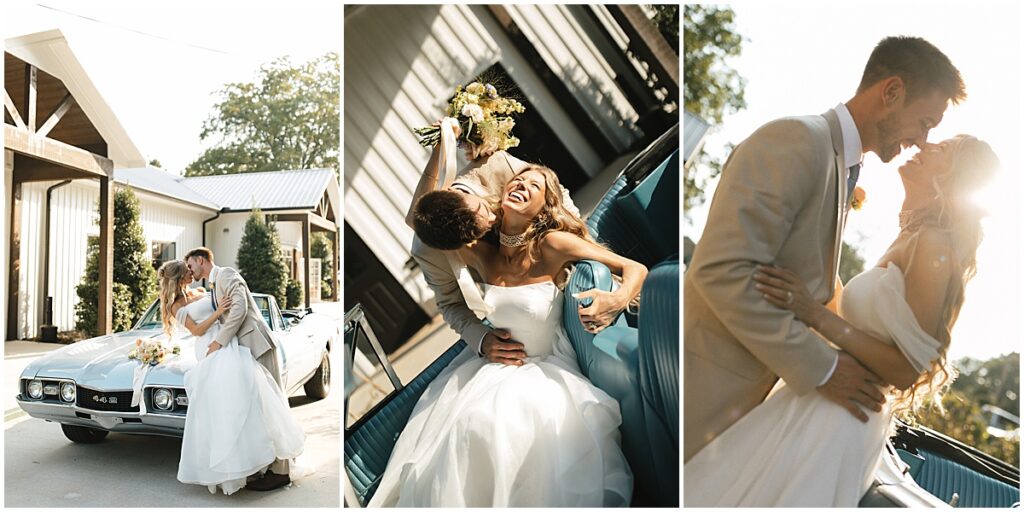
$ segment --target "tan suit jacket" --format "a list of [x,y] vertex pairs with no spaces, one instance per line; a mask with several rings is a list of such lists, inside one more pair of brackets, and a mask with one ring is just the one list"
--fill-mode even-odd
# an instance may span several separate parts
[[219,305],[225,297],[230,296],[232,304],[228,313],[222,319],[222,326],[214,340],[222,346],[226,346],[233,337],[237,337],[239,345],[249,348],[255,358],[269,370],[284,391],[284,385],[277,358],[275,341],[245,281],[235,269],[227,267],[215,267],[211,281],[215,299]]
[[834,110],[821,115],[778,119],[763,126],[735,148],[723,168],[704,230],[684,277],[684,462],[764,399],[780,376],[798,395],[814,391],[832,368],[838,352],[790,312],[769,304],[754,287],[753,275],[757,264],[775,264],[796,272],[805,282],[815,299],[826,304],[834,293],[842,229],[845,221],[846,189],[842,134]]

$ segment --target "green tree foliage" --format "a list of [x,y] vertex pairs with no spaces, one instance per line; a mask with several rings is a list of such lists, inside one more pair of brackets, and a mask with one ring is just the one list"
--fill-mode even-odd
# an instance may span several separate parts
[[956,362],[960,375],[943,398],[944,414],[933,408],[924,408],[916,418],[916,422],[947,435],[1018,467],[1020,462],[1019,439],[999,437],[988,433],[988,415],[981,409],[986,405],[995,405],[1019,417],[1019,352],[984,361],[966,358]]
[[679,52],[679,4],[666,4],[664,5],[651,5],[649,6],[654,13],[652,20],[664,38],[673,49],[678,56]]
[[[138,199],[130,188],[119,188],[114,196],[113,257],[113,309],[112,322],[114,331],[122,331],[131,327],[157,297],[157,276],[149,257],[148,249],[140,221],[140,209]],[[76,307],[76,328],[95,336],[98,305],[99,255],[97,238],[89,242],[86,270],[81,283],[75,288],[80,300]]]
[[321,259],[321,299],[326,299],[331,296],[333,279],[335,262],[333,260],[333,244],[327,234],[322,232],[312,233],[310,244],[310,254],[312,258],[317,258]]
[[200,136],[202,140],[214,139],[216,144],[187,166],[186,176],[197,176],[295,169],[332,168],[340,175],[338,159],[340,134],[340,115],[339,111],[340,77],[338,54],[332,52],[304,64],[293,66],[286,56],[261,67],[256,81],[249,83],[228,83],[218,93],[221,100],[214,106],[214,112],[204,123]]
[[240,242],[238,252],[238,270],[252,292],[274,295],[279,305],[287,305],[286,291],[288,272],[281,254],[279,235],[275,225],[266,221],[260,209],[254,209],[246,222],[243,236]]
[[841,254],[839,266],[839,276],[842,283],[845,284],[854,276],[864,271],[865,262],[856,249],[844,241],[841,248]]
[[[724,115],[747,107],[743,92],[747,81],[726,63],[728,59],[739,56],[742,51],[743,37],[735,31],[735,12],[729,7],[710,5],[686,4],[684,8],[683,59],[684,108],[714,125],[720,125]],[[704,191],[709,181],[717,177],[721,171],[721,161],[702,150],[693,165],[684,167],[684,212],[703,203],[706,199]]]
[[285,308],[299,308],[304,306],[304,289],[302,283],[297,280],[289,280],[287,285],[286,294],[287,303],[283,303]]

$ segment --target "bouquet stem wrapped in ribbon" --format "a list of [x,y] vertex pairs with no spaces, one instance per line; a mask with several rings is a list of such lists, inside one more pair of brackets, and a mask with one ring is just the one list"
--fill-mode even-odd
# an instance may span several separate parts
[[151,368],[163,363],[167,357],[168,352],[174,355],[180,354],[180,346],[174,345],[169,351],[162,341],[151,339],[137,339],[135,348],[129,352],[128,357],[141,363],[134,369],[131,406],[139,406],[142,398],[142,390],[146,376]]

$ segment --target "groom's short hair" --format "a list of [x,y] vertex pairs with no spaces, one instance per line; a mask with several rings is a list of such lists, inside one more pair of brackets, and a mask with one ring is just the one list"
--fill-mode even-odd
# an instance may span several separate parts
[[185,256],[186,261],[191,258],[196,257],[202,257],[211,263],[214,262],[214,255],[212,251],[208,248],[204,247],[198,247],[189,251]]
[[878,43],[870,55],[857,92],[862,92],[882,80],[892,76],[899,76],[903,81],[907,92],[906,103],[910,102],[925,94],[936,91],[941,93],[955,105],[967,98],[965,86],[960,73],[945,54],[923,38],[906,36],[891,36],[884,39]]
[[477,214],[467,206],[463,193],[450,190],[436,190],[423,195],[416,203],[413,213],[413,227],[416,234],[424,244],[435,249],[448,250],[457,249],[484,236],[487,230],[481,227]]

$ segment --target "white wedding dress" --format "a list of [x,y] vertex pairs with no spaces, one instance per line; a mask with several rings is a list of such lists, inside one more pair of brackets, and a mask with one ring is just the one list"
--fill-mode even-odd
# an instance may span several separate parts
[[379,486],[368,505],[410,507],[592,507],[629,505],[633,478],[620,446],[620,410],[617,402],[582,376],[573,350],[561,326],[562,293],[552,282],[546,282],[514,287],[487,286],[484,300],[494,308],[489,318],[495,327],[509,329],[514,339],[524,344],[528,357],[523,366],[509,366],[480,359],[472,342],[426,389],[397,442]]
[[[202,337],[193,337],[197,364],[184,375],[184,382],[189,401],[177,478],[183,483],[206,485],[213,494],[219,488],[226,494],[231,494],[244,487],[248,476],[263,470],[277,459],[295,459],[302,451],[306,435],[291,413],[287,399],[267,369],[257,362],[249,348],[240,346],[235,337],[225,346],[206,356],[209,345],[221,327],[215,322]],[[209,298],[201,298],[179,309],[176,336],[192,336],[183,327],[185,314],[198,324],[215,312]]]
[[[866,411],[870,421],[863,424],[842,407],[815,391],[798,397],[788,386],[780,383],[769,397],[716,438],[684,465],[684,503],[686,507],[855,507],[872,482],[889,430],[891,416],[888,403],[881,412]],[[840,315],[851,324],[881,340],[895,344],[919,372],[930,368],[930,362],[938,357],[940,343],[920,328],[905,298],[904,277],[899,267],[890,262],[887,267],[872,268],[851,279],[843,291]]]

